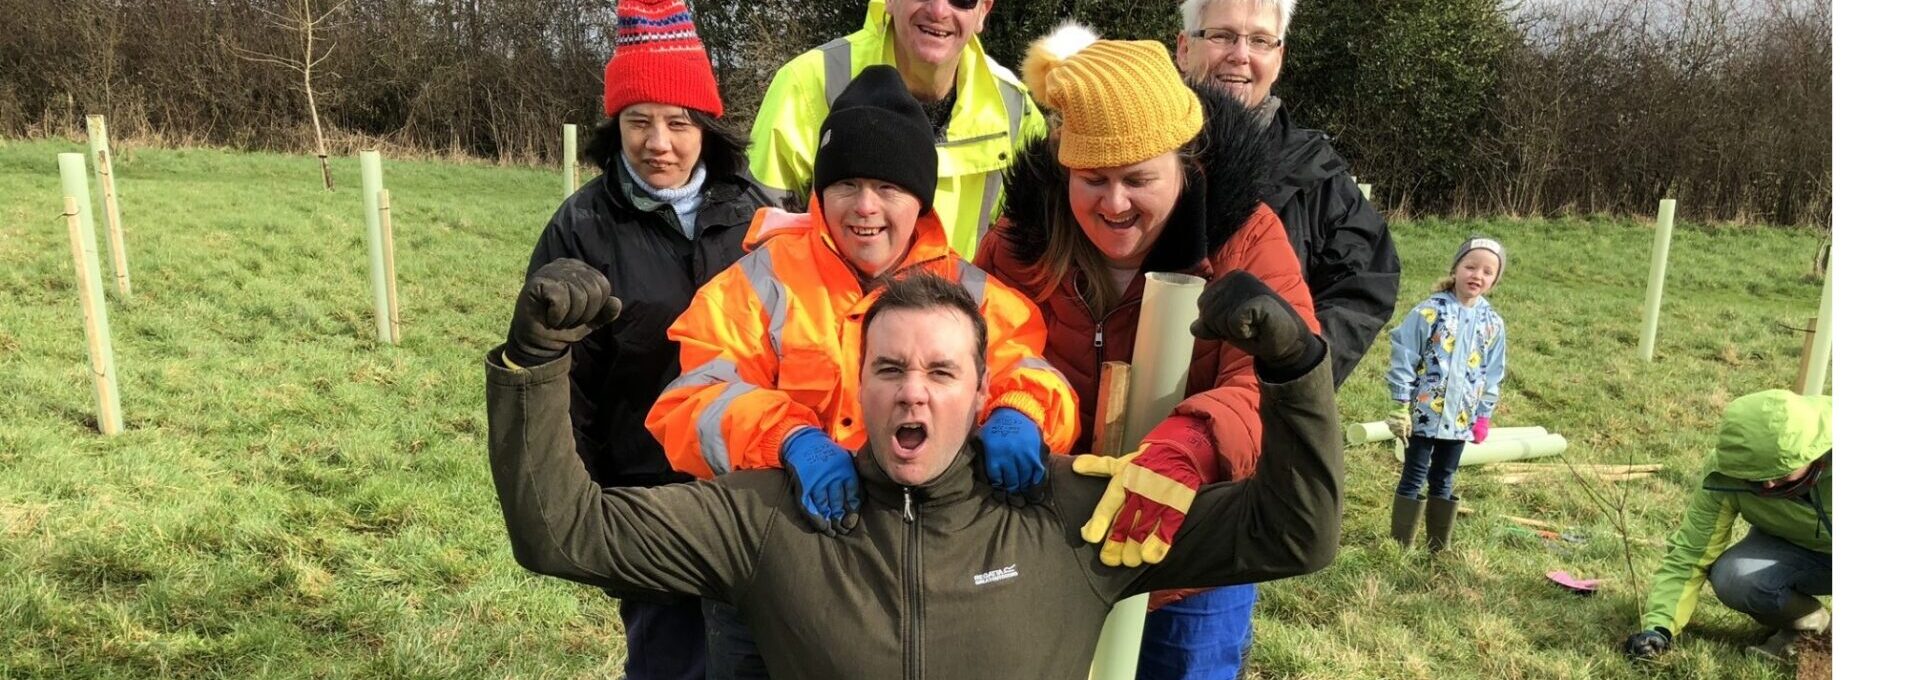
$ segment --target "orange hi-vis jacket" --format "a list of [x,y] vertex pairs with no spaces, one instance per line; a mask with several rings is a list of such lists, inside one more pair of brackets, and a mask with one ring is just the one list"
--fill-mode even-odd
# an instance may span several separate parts
[[[705,479],[737,469],[779,467],[782,439],[796,426],[817,426],[848,450],[858,450],[867,440],[857,395],[862,317],[881,291],[864,290],[857,273],[834,248],[816,199],[806,215],[763,207],[755,217],[746,240],[747,255],[702,287],[687,310],[668,328],[668,339],[679,342],[682,376],[667,386],[648,415],[646,426],[659,439],[675,469]],[[918,219],[909,252],[895,272],[930,271],[961,283],[980,305],[987,326],[988,403],[980,417],[1001,406],[1015,409],[1037,422],[1048,450],[1065,454],[1078,435],[1077,401],[1069,382],[1043,358],[1047,326],[1034,303],[963,259],[950,247],[935,212]]]

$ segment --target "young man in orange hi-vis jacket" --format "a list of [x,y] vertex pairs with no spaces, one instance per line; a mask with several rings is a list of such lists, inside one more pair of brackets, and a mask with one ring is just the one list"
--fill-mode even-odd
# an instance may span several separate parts
[[852,453],[867,442],[856,390],[862,315],[878,294],[877,284],[913,271],[931,272],[962,284],[978,304],[988,323],[987,402],[979,438],[990,485],[1013,499],[1043,486],[1048,452],[1065,453],[1077,436],[1076,398],[1068,382],[1042,358],[1046,326],[1034,304],[961,258],[949,244],[932,206],[937,164],[932,129],[894,68],[874,65],[853,79],[821,126],[810,212],[804,215],[762,208],[747,236],[748,255],[703,287],[667,335],[680,344],[683,375],[668,386],[649,414],[646,426],[661,440],[676,468],[704,479],[739,469],[785,467],[797,483],[801,505],[820,529],[855,518],[861,498]]

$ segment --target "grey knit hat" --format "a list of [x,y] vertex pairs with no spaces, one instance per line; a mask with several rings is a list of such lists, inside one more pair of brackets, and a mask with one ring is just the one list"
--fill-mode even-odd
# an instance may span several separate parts
[[1496,284],[1507,268],[1507,257],[1503,246],[1497,241],[1491,238],[1481,237],[1471,237],[1461,244],[1452,263],[1449,268],[1449,272],[1457,267],[1467,254],[1473,250],[1486,250],[1495,255],[1498,262],[1499,268],[1492,282]]

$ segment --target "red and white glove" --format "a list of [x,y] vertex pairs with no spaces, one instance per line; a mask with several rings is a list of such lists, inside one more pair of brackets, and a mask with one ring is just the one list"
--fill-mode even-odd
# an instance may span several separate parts
[[1490,427],[1490,417],[1486,416],[1482,416],[1474,421],[1471,431],[1473,436],[1472,443],[1476,444],[1480,444],[1484,442],[1488,436]]
[[1073,465],[1076,474],[1113,478],[1092,515],[1080,533],[1089,544],[1106,540],[1099,554],[1104,565],[1133,567],[1160,562],[1167,554],[1200,486],[1218,476],[1217,451],[1203,420],[1194,416],[1175,415],[1164,421],[1143,439],[1139,450],[1122,457],[1078,456]]

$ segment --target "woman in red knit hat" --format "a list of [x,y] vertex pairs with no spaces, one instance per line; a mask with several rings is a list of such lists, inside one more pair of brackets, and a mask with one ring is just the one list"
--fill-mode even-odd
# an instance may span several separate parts
[[[662,388],[679,376],[678,347],[666,338],[667,327],[686,309],[698,287],[743,256],[742,243],[756,209],[773,201],[747,178],[743,138],[720,123],[724,109],[709,59],[684,0],[619,0],[615,53],[605,68],[604,118],[593,131],[585,155],[603,171],[560,205],[534,247],[527,275],[561,260],[580,260],[605,275],[615,296],[626,303],[618,319],[571,346],[572,414],[578,452],[597,483],[607,487],[650,486],[693,480],[669,465],[660,444],[645,427],[645,418]],[[707,617],[698,599],[669,600],[612,592],[618,598],[628,646],[625,678],[690,680],[707,678]],[[509,357],[532,366],[552,357]],[[719,666],[735,663],[716,657]]]

